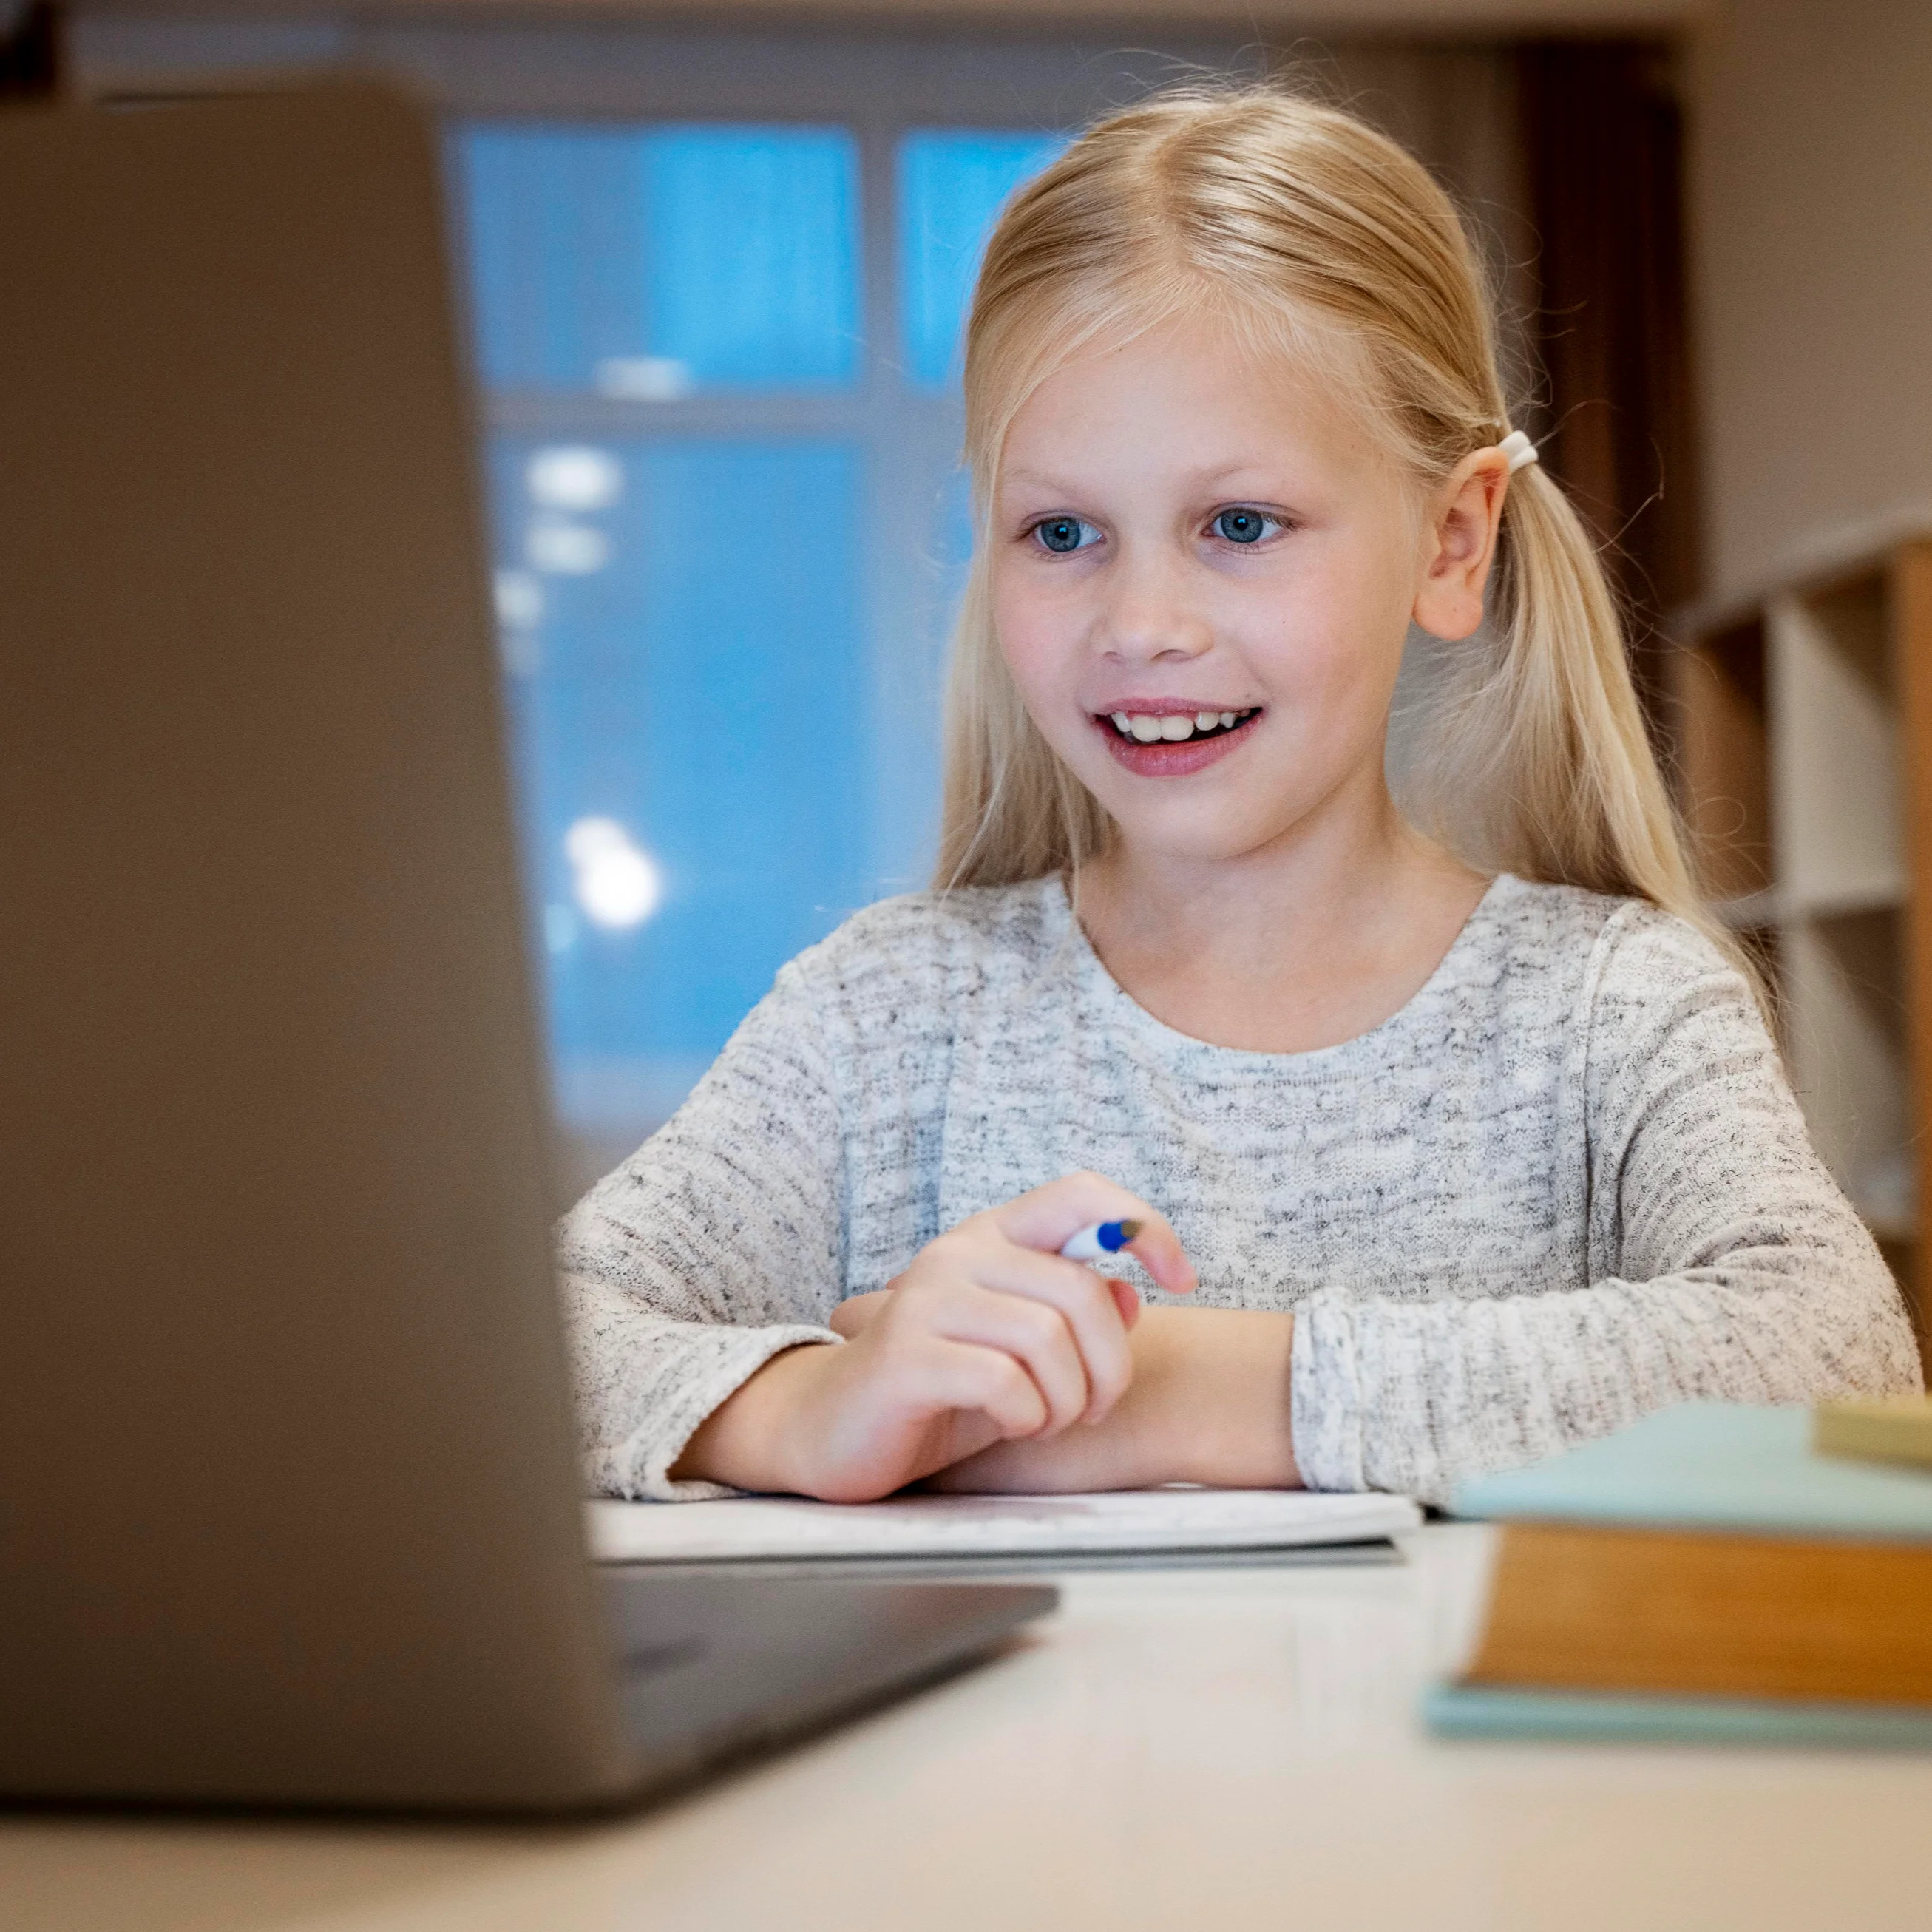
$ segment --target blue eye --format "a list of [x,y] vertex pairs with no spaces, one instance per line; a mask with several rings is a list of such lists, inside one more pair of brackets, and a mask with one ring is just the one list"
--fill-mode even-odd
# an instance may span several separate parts
[[1227,541],[1238,544],[1252,544],[1268,533],[1268,527],[1278,520],[1254,508],[1236,508],[1222,511],[1213,520],[1211,526],[1215,533]]
[[1070,553],[1085,546],[1099,534],[1079,519],[1070,517],[1057,517],[1046,519],[1034,527],[1034,533],[1044,548],[1057,554]]

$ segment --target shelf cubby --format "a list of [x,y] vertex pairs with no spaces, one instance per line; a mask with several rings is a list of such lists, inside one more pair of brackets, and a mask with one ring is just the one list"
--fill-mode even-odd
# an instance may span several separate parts
[[1770,987],[1785,1061],[1819,1153],[1864,1217],[1912,1302],[1923,1340],[1932,1328],[1919,1259],[1919,1202],[1932,1198],[1925,1133],[1932,1051],[1932,804],[1919,769],[1932,749],[1932,542],[1913,538],[1771,586],[1749,602],[1679,620],[1669,684],[1680,802],[1707,901],[1757,960]]

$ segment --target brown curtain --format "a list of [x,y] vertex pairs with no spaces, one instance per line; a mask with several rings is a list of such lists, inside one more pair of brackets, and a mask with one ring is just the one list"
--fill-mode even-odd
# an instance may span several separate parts
[[1654,726],[1661,716],[1661,616],[1696,594],[1700,569],[1694,419],[1686,314],[1682,122],[1669,50],[1652,42],[1528,43],[1519,50],[1519,95],[1528,204],[1538,242],[1536,348],[1546,378],[1550,428],[1542,454],[1605,543],[1631,620],[1633,668]]
[[0,102],[50,97],[57,92],[60,77],[61,23],[55,0],[35,0],[15,15],[13,10],[0,7]]

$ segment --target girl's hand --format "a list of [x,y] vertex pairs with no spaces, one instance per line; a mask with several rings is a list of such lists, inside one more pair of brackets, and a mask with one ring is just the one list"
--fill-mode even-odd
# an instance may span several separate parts
[[1096,1174],[1069,1176],[967,1220],[928,1245],[886,1291],[844,1303],[832,1318],[845,1346],[792,1349],[769,1362],[698,1429],[672,1473],[848,1502],[879,1498],[1000,1442],[1051,1438],[1079,1421],[1100,1422],[1125,1394],[1133,1371],[1127,1333],[1139,1310],[1132,1290],[1056,1252],[1079,1229],[1097,1221],[1130,1218],[1143,1222],[1132,1252],[1168,1292],[1190,1292],[1196,1279],[1171,1226],[1148,1205]]

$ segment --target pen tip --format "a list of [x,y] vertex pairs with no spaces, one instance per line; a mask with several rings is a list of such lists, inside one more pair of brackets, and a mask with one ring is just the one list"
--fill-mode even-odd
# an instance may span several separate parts
[[1129,1220],[1122,1221],[1118,1224],[1124,1241],[1130,1242],[1138,1237],[1142,1228],[1144,1224],[1138,1220]]

